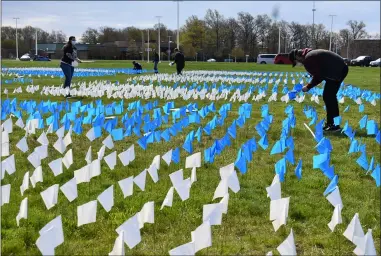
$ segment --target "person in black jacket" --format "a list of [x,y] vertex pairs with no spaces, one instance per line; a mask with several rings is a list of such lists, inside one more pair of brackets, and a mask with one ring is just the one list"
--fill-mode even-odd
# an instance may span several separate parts
[[137,70],[139,74],[140,72],[141,74],[142,68],[141,64],[135,61],[132,62],[134,66],[133,70]]
[[324,87],[323,98],[326,106],[327,118],[326,123],[323,129],[326,131],[341,131],[340,125],[334,125],[334,118],[339,116],[339,109],[337,97],[337,94],[343,81],[346,77],[348,73],[348,67],[345,63],[342,57],[335,53],[327,50],[319,49],[313,50],[309,48],[297,50],[296,48],[289,53],[289,58],[293,64],[293,68],[298,63],[303,64],[306,70],[312,77],[312,81],[303,87],[302,91],[307,92],[312,88],[319,84],[324,80],[326,82]]
[[158,72],[159,54],[158,56],[158,54],[154,48],[153,52],[154,56],[153,64],[154,62],[154,71],[156,75]]
[[[64,88],[70,87],[74,71],[74,67],[78,62],[81,63],[81,61],[77,56],[77,49],[75,46],[76,42],[76,38],[74,36],[70,36],[68,41],[66,45],[64,45],[63,50],[63,57],[62,57],[60,66],[65,76],[65,81],[63,87]],[[71,97],[70,93],[65,96],[67,98]]]
[[178,48],[175,48],[174,51],[176,53],[175,55],[174,62],[171,64],[176,63],[177,74],[180,75],[185,66],[185,60],[184,55],[180,52]]

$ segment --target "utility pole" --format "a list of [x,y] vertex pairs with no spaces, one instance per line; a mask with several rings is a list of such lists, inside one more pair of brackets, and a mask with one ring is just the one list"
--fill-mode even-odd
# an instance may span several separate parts
[[180,50],[179,34],[179,1],[177,1],[177,48]]
[[314,14],[316,10],[315,7],[315,1],[313,1],[313,8],[312,10],[313,14],[313,18],[312,33],[312,48],[316,48],[315,43],[315,29]]
[[38,33],[36,28],[36,30],[35,33],[36,31],[35,36],[35,54],[37,57],[38,53],[38,41],[37,43],[38,37]]
[[278,43],[278,54],[280,54],[281,50],[281,32],[280,21],[279,23],[279,28]]
[[147,56],[147,63],[149,63],[149,54],[150,46],[149,33],[149,29],[147,29],[148,37],[148,41]]
[[330,52],[332,48],[331,44],[332,46],[332,34],[333,22],[333,18],[338,15],[329,15],[331,18],[331,25],[330,40],[329,46],[329,50]]
[[142,36],[142,63],[144,60],[144,34],[143,30],[141,30]]
[[12,18],[16,20],[16,60],[19,60],[18,49],[18,33],[17,24],[17,20],[21,18],[16,17],[14,18]]
[[156,16],[154,17],[158,18],[158,26],[159,24],[158,31],[158,47],[159,53],[158,51],[159,57],[159,62],[160,64],[161,56],[161,47],[160,42],[161,44],[160,39],[160,31],[161,27],[160,20],[162,16]]
[[170,45],[171,41],[170,40],[172,36],[168,36],[168,53],[167,51],[168,57],[168,61],[170,61],[170,53],[171,55]]

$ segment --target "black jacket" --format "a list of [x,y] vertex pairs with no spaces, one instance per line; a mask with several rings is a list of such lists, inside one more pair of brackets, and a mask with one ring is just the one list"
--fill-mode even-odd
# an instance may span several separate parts
[[63,56],[61,60],[62,61],[68,64],[72,64],[73,61],[76,60],[77,56],[77,51],[76,47],[71,44],[66,44],[63,48]]
[[184,56],[181,52],[177,52],[175,56],[174,61],[175,62],[177,66],[182,67],[186,66],[185,65],[185,60]]
[[312,88],[319,84],[324,80],[342,81],[348,73],[344,71],[348,68],[342,57],[335,53],[327,50],[318,49],[316,50],[308,50],[303,53],[305,57],[303,64],[307,72],[313,77],[312,80],[308,86],[308,88]]
[[137,62],[135,62],[134,65],[134,70],[142,70],[142,68],[141,64],[140,64]]
[[158,53],[156,53],[154,54],[154,58],[153,62],[159,62],[159,57]]

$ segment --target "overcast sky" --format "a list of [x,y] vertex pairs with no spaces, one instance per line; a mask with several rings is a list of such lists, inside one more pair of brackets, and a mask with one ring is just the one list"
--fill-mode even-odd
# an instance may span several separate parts
[[[69,2],[61,1],[2,1],[2,26],[15,25],[14,17],[21,18],[18,22],[21,27],[29,25],[43,29],[49,32],[53,30],[62,30],[67,36],[73,35],[79,38],[88,27],[97,28],[101,26],[109,26],[117,28],[132,26],[143,28],[151,27],[158,22],[156,16],[162,16],[161,22],[171,29],[177,29],[177,3],[173,1],[88,1]],[[203,18],[208,8],[216,9],[225,17],[237,17],[237,13],[241,11],[248,12],[253,15],[264,14],[271,16],[274,6],[278,5],[280,11],[279,18],[289,22],[293,21],[305,24],[312,23],[312,1],[284,1],[278,2],[254,1],[181,1],[180,6],[180,26],[184,24],[187,18],[193,15]],[[316,1],[315,23],[322,23],[329,29],[331,25],[330,14],[335,14],[333,30],[337,31],[345,27],[349,19],[365,21],[367,31],[372,34],[380,33],[380,1]]]

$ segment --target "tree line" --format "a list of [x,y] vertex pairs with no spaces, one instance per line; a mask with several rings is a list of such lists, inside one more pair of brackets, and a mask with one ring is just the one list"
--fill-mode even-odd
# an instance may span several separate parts
[[[224,16],[216,10],[208,9],[204,17],[190,16],[180,30],[180,48],[188,59],[203,59],[214,58],[218,60],[226,59],[230,54],[230,58],[244,59],[245,55],[249,55],[251,59],[261,53],[278,53],[279,32],[281,36],[280,45],[281,52],[287,52],[293,48],[303,48],[307,47],[328,49],[330,42],[330,31],[322,24],[301,24],[296,22],[276,21],[266,14],[254,16],[247,12],[239,12],[236,18]],[[153,28],[141,29],[132,26],[119,29],[111,27],[89,28],[82,34],[80,42],[91,44],[105,44],[117,41],[127,41],[129,49],[127,53],[136,58],[145,46],[149,32],[151,47],[156,48],[159,24],[156,24]],[[64,43],[68,37],[61,31],[47,32],[41,29],[30,26],[18,29],[20,53],[34,49],[36,28],[38,33],[38,43]],[[349,56],[351,42],[356,39],[371,38],[365,29],[366,25],[363,21],[349,20],[347,26],[332,34],[332,50],[339,53],[343,50],[349,49]],[[15,49],[16,32],[14,27],[2,27],[1,41],[3,49]],[[164,52],[169,40],[176,42],[176,30],[169,30],[165,24],[160,23],[161,48]],[[379,34],[372,37],[379,38]],[[162,58],[166,58],[166,54],[164,53]]]

